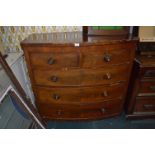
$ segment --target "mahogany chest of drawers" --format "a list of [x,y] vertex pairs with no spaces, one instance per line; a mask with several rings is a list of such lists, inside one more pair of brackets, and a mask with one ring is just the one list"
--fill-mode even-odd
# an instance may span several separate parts
[[37,108],[41,116],[45,119],[72,120],[79,120],[100,119],[118,115],[122,112],[127,90],[130,74],[134,59],[137,40],[127,38],[121,39],[114,38],[109,39],[101,38],[90,38],[84,37],[81,32],[69,33],[39,34],[35,34],[31,35],[21,43],[22,48],[24,51],[32,86],[35,96]]
[[130,118],[150,118],[155,116],[155,56],[154,56],[141,55],[136,58],[133,69],[132,74],[130,81],[130,86],[128,91],[126,109],[127,117]]

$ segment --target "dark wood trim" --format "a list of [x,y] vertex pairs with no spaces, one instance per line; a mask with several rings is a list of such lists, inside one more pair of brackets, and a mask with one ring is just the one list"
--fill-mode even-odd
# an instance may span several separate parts
[[139,31],[139,26],[133,26],[133,30],[132,35],[134,37],[138,37]]
[[137,94],[138,90],[139,90],[140,80],[136,80],[140,77],[138,76],[139,72],[139,66],[137,61],[134,61],[134,65],[133,66],[131,75],[129,85],[126,99],[125,110],[127,114],[129,114],[133,112],[133,110]]

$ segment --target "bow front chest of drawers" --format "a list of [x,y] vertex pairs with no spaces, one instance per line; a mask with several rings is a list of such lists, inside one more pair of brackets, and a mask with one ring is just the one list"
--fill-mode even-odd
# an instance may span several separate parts
[[67,33],[41,34],[35,34],[31,35],[21,43],[22,49],[24,50],[33,91],[34,91],[37,107],[40,114],[44,119],[73,120],[80,120],[99,119],[118,115],[122,112],[127,91],[130,74],[134,59],[137,40],[126,38],[127,39],[111,38],[106,39],[101,37],[84,37],[81,32],[69,32]]

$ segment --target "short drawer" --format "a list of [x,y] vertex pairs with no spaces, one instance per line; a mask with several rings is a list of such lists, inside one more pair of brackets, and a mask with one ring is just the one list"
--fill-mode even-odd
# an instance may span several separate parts
[[34,70],[34,80],[36,84],[36,85],[51,86],[79,86],[98,85],[109,84],[127,80],[129,73],[129,65],[120,65],[118,66],[108,67],[104,68],[94,69],[79,69],[61,70]]
[[30,58],[31,66],[34,70],[34,68],[42,69],[41,68],[47,69],[47,68],[51,69],[64,68],[71,68],[78,67],[79,65],[79,58],[78,53],[76,49],[77,48],[58,48],[52,49],[54,48],[50,49],[52,50],[48,49],[49,52],[44,52],[44,50],[41,52],[37,52],[37,49],[36,52],[31,52],[29,58]]
[[67,109],[62,107],[60,108],[53,108],[53,106],[49,105],[42,105],[44,104],[38,105],[39,114],[40,113],[43,118],[47,119],[51,119],[68,120],[81,120],[94,119],[105,118],[107,117],[119,115],[122,111],[122,105],[121,105],[119,100],[115,100],[115,102],[109,102],[102,104],[102,108],[98,109],[94,108],[95,109],[90,109],[86,108],[86,109],[82,107],[75,109]]
[[105,100],[106,100],[119,97],[123,97],[125,86],[124,88],[124,83],[120,83],[122,84],[116,84],[103,87],[104,86],[86,87],[79,87],[71,88],[73,87],[63,88],[54,88],[36,87],[35,91],[36,93],[37,101],[42,103],[61,104],[70,103],[75,104],[80,102],[83,103],[87,103],[102,102]]
[[142,81],[140,85],[140,87],[139,91],[138,96],[146,96],[144,95],[148,96],[155,95],[155,81]]
[[110,48],[102,46],[93,46],[88,48],[86,47],[81,48],[82,58],[82,66],[85,67],[100,67],[110,65],[120,64],[128,62],[132,60],[134,55],[134,53],[130,48],[120,47],[115,48],[115,46]]
[[155,97],[144,97],[140,98],[137,98],[136,100],[135,107],[134,111],[137,112],[155,112]]

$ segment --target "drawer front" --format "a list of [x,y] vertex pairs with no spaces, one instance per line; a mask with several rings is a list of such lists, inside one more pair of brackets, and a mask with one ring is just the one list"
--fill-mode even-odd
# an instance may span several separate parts
[[141,82],[140,87],[139,93],[138,96],[149,95],[155,95],[155,81],[150,81],[148,82],[144,81],[146,82]]
[[106,102],[102,103],[102,108],[100,109],[88,109],[82,106],[80,108],[74,109],[59,108],[53,108],[53,106],[49,105],[44,105],[42,104],[38,105],[38,109],[40,113],[43,118],[55,119],[70,120],[79,120],[92,119],[103,118],[118,115],[120,114],[122,110],[122,106],[120,100],[115,100],[115,102],[111,101],[112,102]]
[[40,69],[43,68],[47,69],[47,68],[51,69],[52,67],[52,69],[63,68],[71,68],[78,67],[79,65],[79,60],[78,53],[74,48],[72,49],[68,49],[67,51],[65,50],[61,52],[62,51],[57,52],[53,51],[44,53],[45,52],[34,52],[30,53],[30,59],[32,67],[36,69],[36,68]]
[[109,84],[121,81],[126,81],[128,77],[129,71],[129,66],[127,65],[119,65],[121,66],[109,67],[97,69],[81,69],[63,70],[54,70],[56,71],[48,70],[34,70],[34,80],[37,85],[54,86],[78,86],[96,85]]
[[133,59],[134,53],[130,49],[124,48],[109,49],[103,46],[93,46],[95,47],[84,48],[84,46],[81,50],[82,56],[82,66],[85,67],[100,67],[110,65],[120,64],[131,61]]
[[155,112],[155,96],[154,98],[152,97],[148,98],[144,97],[146,98],[142,97],[144,98],[137,98],[136,101],[135,107],[134,111],[137,112]]
[[116,85],[111,85],[106,87],[98,86],[94,87],[72,88],[38,88],[35,90],[38,102],[44,103],[59,104],[71,103],[74,104],[81,102],[82,103],[89,103],[98,102],[102,102],[105,100],[111,99],[113,98],[122,97],[124,93],[124,84],[114,84]]
[[107,107],[109,109],[116,107],[114,108],[119,108],[119,110],[122,106],[123,104],[122,100],[123,102],[122,98],[116,98],[114,99],[106,100],[103,102],[87,103],[79,103],[81,102],[74,104],[71,103],[57,104],[44,103],[40,103],[38,104],[46,107],[48,107],[48,105],[51,109],[55,109],[70,110],[87,110],[102,109],[104,108],[106,111]]

